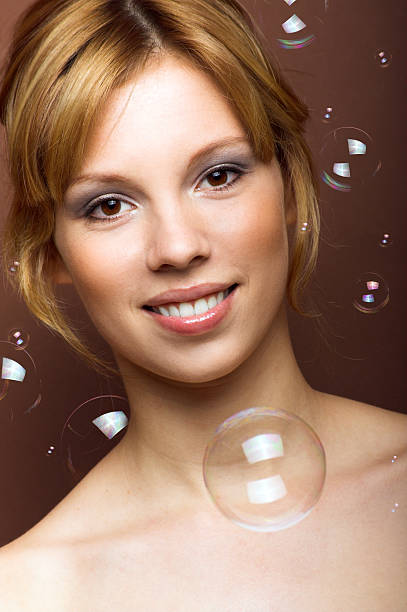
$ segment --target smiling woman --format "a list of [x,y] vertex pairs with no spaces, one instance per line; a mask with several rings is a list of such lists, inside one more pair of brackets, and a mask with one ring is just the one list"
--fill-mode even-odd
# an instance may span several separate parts
[[[18,288],[34,314],[59,333],[98,369],[112,369],[86,348],[56,308],[54,284],[72,282],[99,333],[110,345],[133,412],[125,437],[42,522],[0,551],[3,568],[0,579],[7,610],[151,610],[338,611],[402,611],[407,592],[401,585],[406,531],[403,511],[389,521],[387,504],[406,472],[404,416],[316,391],[305,382],[294,357],[286,318],[286,299],[300,311],[300,293],[315,265],[319,217],[310,155],[302,134],[307,111],[266,56],[247,12],[235,0],[53,0],[34,4],[18,27],[0,98],[1,116],[6,127],[15,195],[6,230],[5,257],[19,258]],[[202,481],[202,454],[217,425],[236,412],[257,404],[295,412],[316,430],[326,450],[328,471],[324,493],[314,512],[297,526],[272,535],[243,533],[212,508]],[[387,461],[397,453],[399,462],[389,478]],[[45,608],[41,584],[50,584]],[[370,585],[381,583],[379,595]],[[313,232],[300,231],[309,222]],[[24,594],[17,588],[24,579]]]

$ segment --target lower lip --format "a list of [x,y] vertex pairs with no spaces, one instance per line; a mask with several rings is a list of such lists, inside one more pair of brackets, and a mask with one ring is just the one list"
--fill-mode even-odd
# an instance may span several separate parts
[[154,320],[164,328],[178,333],[184,335],[197,335],[211,330],[217,326],[225,317],[231,308],[234,296],[237,289],[236,287],[225,299],[216,306],[209,310],[204,314],[187,317],[167,316],[159,314],[153,311],[146,310],[147,313],[152,316]]

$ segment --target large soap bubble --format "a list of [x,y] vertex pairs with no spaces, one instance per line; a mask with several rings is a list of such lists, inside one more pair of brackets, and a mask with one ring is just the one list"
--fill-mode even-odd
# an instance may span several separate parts
[[255,407],[243,411],[231,417],[219,426],[206,449],[203,462],[203,476],[208,491],[215,504],[224,515],[238,525],[253,531],[266,532],[279,531],[294,525],[306,517],[315,506],[322,493],[326,472],[325,452],[317,435],[306,422],[294,414],[265,407]]

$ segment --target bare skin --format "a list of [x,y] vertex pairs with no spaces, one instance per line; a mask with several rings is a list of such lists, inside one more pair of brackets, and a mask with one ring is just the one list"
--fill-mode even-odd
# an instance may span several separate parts
[[[2,565],[1,586],[9,610],[96,610],[204,612],[223,610],[251,612],[403,612],[407,591],[402,585],[406,544],[406,416],[317,392],[305,382],[293,354],[285,312],[285,295],[289,258],[289,230],[295,220],[295,204],[286,197],[281,173],[275,159],[268,166],[253,159],[241,126],[227,102],[207,77],[176,58],[166,57],[112,96],[90,141],[80,181],[68,188],[65,204],[57,213],[54,239],[60,255],[58,281],[73,282],[99,332],[111,345],[124,381],[133,417],[124,438],[53,511],[29,532],[0,551]],[[203,486],[201,466],[204,449],[219,422],[246,407],[264,405],[295,412],[314,428],[325,447],[328,471],[323,495],[312,513],[295,527],[271,534],[251,533],[229,522],[213,506]],[[143,307],[155,294],[174,288],[187,288],[207,281],[238,285],[231,310],[216,327],[198,335],[184,336],[160,327]],[[119,205],[118,219],[111,223],[100,220],[110,212],[99,205],[91,222],[78,212],[85,203],[107,193]],[[233,169],[223,175],[229,191],[216,191],[210,177],[219,165],[247,168],[236,184]],[[235,141],[191,165],[191,157],[212,142]]]

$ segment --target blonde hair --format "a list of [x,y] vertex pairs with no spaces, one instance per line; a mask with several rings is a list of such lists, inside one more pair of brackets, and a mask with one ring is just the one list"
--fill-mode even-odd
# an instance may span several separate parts
[[[303,315],[298,298],[313,272],[317,256],[319,225],[316,182],[309,150],[303,135],[308,110],[294,93],[265,53],[259,32],[245,9],[235,0],[38,0],[25,14],[17,27],[0,94],[0,117],[6,128],[10,167],[15,193],[6,224],[3,254],[5,270],[11,260],[19,260],[18,272],[9,276],[30,309],[49,328],[57,332],[98,370],[117,372],[88,349],[66,320],[57,302],[50,272],[56,253],[53,237],[55,207],[61,203],[70,179],[82,163],[86,143],[97,113],[112,91],[141,71],[153,53],[176,53],[210,75],[225,94],[244,127],[257,158],[266,163],[277,156],[286,186],[295,199],[297,210],[287,290],[291,306]],[[305,221],[312,232],[301,230]]]

